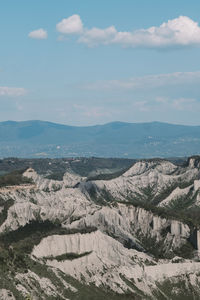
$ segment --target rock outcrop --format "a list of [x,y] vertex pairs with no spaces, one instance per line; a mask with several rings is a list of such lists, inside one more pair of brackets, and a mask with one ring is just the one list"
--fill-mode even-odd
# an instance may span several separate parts
[[[35,224],[40,228],[39,237],[34,236],[35,242],[27,258],[31,260],[25,273],[19,271],[15,276],[15,291],[11,291],[8,298],[6,289],[0,289],[0,299],[15,299],[15,293],[20,293],[22,299],[31,293],[31,287],[36,300],[38,296],[33,284],[34,280],[41,289],[46,289],[45,294],[42,299],[58,296],[62,299],[74,299],[72,294],[77,292],[77,285],[71,283],[75,280],[81,284],[93,284],[100,289],[104,286],[109,290],[122,295],[129,293],[145,298],[154,299],[155,291],[159,294],[161,286],[168,280],[172,285],[178,278],[189,281],[196,290],[196,283],[199,279],[199,273],[200,263],[195,260],[198,255],[194,250],[200,251],[200,232],[198,225],[194,225],[190,219],[185,221],[177,212],[177,207],[183,207],[187,210],[199,206],[199,177],[200,173],[198,165],[192,157],[186,167],[180,167],[166,161],[142,161],[134,164],[128,171],[116,178],[109,180],[99,180],[89,181],[85,178],[73,173],[66,173],[61,181],[47,179],[30,168],[25,171],[24,176],[33,179],[30,184],[0,188],[0,215],[1,213],[0,232],[1,236],[9,236],[10,239],[15,237],[8,235],[13,231],[20,236],[22,229]],[[34,268],[34,264],[39,264],[41,269],[46,267],[64,289],[68,291],[65,295],[58,291],[55,283],[45,275],[40,278]],[[50,225],[46,227],[44,232],[42,226],[48,221]],[[13,258],[12,250],[16,245],[16,241],[9,250]],[[177,215],[169,215],[175,208]],[[30,238],[33,233],[29,229],[26,239],[30,231]],[[5,240],[0,241],[1,248]]]

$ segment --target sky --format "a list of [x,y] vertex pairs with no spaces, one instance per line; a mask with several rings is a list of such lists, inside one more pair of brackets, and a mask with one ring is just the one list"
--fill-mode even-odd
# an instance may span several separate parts
[[17,121],[32,120],[42,120],[78,126],[84,126],[107,123],[115,121],[136,122],[145,122],[158,121],[178,124],[195,125],[200,125],[200,1],[194,0],[171,0],[165,1],[155,0],[30,0],[0,0],[0,34],[1,38],[0,57],[0,121],[13,120]]

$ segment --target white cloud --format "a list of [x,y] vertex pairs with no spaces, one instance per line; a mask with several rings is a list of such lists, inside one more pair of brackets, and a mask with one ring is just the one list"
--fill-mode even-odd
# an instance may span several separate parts
[[115,39],[117,32],[114,26],[111,26],[105,29],[93,28],[90,30],[85,30],[83,34],[79,39],[79,42],[87,44],[89,46],[96,46],[100,44],[104,44],[105,45],[110,44],[113,39]]
[[91,118],[108,117],[110,117],[111,116],[110,112],[107,112],[109,111],[104,109],[106,108],[100,107],[88,107],[84,105],[76,104],[74,104],[73,107],[75,110],[80,111],[81,111],[81,115],[84,116]]
[[73,15],[68,18],[64,19],[59,23],[56,26],[57,31],[63,34],[78,34],[82,33],[83,29],[83,25],[80,16],[75,14],[76,15]]
[[105,45],[114,44],[118,44],[124,47],[137,47],[164,48],[182,46],[200,45],[200,28],[197,22],[186,16],[180,16],[176,18],[163,23],[159,26],[153,26],[149,28],[145,29],[140,29],[133,31],[129,31],[125,32],[119,31],[113,26],[106,28],[102,29],[94,27],[93,29],[84,28],[81,19],[79,15],[74,15],[66,19],[64,19],[56,25],[58,31],[64,34],[80,34],[78,41],[86,44],[89,46]]
[[187,98],[183,97],[177,98],[162,97],[158,97],[154,100],[156,101],[152,101],[151,104],[155,108],[162,109],[165,111],[169,110],[170,109],[174,111],[179,111],[192,112],[196,112],[200,110],[200,101],[194,98]]
[[0,87],[0,96],[21,96],[25,95],[26,91],[24,88],[20,88],[6,87]]
[[132,106],[134,109],[135,110],[141,111],[142,112],[146,112],[151,110],[149,106],[149,105],[148,101],[135,101],[137,102],[133,102]]
[[29,37],[34,39],[38,39],[42,40],[43,39],[47,39],[48,36],[47,31],[41,28],[37,30],[35,30],[33,31],[28,34]]
[[154,99],[150,97],[150,99],[146,100],[142,100],[138,101],[137,99],[135,102],[133,98],[133,100],[131,104],[130,104],[134,111],[143,112],[155,112],[159,113],[163,112],[167,113],[171,112],[175,112],[175,111],[179,113],[182,112],[196,112],[200,111],[200,101],[194,98],[186,98],[182,97],[178,98],[164,97],[160,97],[154,98]]
[[153,47],[160,48],[164,47],[183,46],[196,45],[200,44],[200,28],[197,22],[195,22],[187,16],[181,16],[162,24],[158,27],[153,26],[147,29],[142,29],[132,32],[117,32],[116,36],[110,43],[118,43],[124,46],[141,47]]
[[192,99],[188,98],[180,98],[173,100],[172,105],[173,108],[180,111],[199,111],[200,109],[200,102],[195,99],[191,98]]
[[172,86],[186,84],[191,84],[200,83],[200,71],[195,71],[197,72],[177,72],[165,74],[151,75],[140,77],[136,77],[125,80],[116,80],[100,81],[92,83],[85,84],[83,87],[84,89],[93,90],[103,90],[101,89],[108,90],[119,89],[128,90],[149,89],[155,88],[163,86]]

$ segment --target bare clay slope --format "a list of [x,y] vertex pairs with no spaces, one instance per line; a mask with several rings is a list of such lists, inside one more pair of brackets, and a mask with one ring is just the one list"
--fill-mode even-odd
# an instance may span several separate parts
[[34,299],[122,299],[161,299],[197,299],[200,295],[199,283],[200,277],[199,273],[200,265],[198,252],[200,248],[199,217],[200,183],[200,166],[198,157],[189,158],[187,165],[181,167],[164,160],[149,160],[136,162],[131,168],[121,175],[115,178],[107,180],[90,180],[72,172],[65,173],[62,181],[46,179],[30,168],[25,171],[23,175],[27,182],[19,185],[0,187],[0,237],[1,291],[2,299],[25,299],[30,296]]

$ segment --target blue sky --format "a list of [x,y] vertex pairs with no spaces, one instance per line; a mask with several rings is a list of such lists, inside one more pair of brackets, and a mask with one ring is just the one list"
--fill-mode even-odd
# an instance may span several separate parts
[[99,124],[115,121],[140,122],[159,121],[183,124],[199,125],[200,101],[200,2],[195,0],[170,0],[166,1],[154,0],[95,0],[28,0],[1,0],[0,7],[1,60],[0,65],[0,121],[38,119],[73,125],[88,125]]

